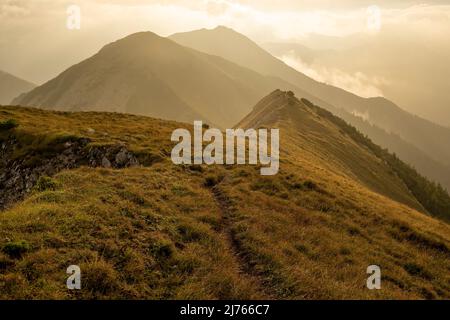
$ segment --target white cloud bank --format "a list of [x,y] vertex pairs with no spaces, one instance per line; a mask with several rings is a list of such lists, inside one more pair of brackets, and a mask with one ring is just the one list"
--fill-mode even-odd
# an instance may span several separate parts
[[301,58],[295,55],[294,51],[291,51],[279,57],[283,61],[288,65],[314,79],[321,82],[338,87],[363,97],[374,97],[385,96],[379,86],[389,84],[389,80],[379,77],[370,77],[361,72],[356,72],[352,74],[347,73],[337,68],[331,68],[319,65],[315,63],[309,64],[303,62]]

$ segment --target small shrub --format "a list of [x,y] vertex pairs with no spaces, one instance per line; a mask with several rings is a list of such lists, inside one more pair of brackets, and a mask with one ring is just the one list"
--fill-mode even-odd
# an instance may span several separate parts
[[40,176],[36,184],[35,189],[40,192],[46,191],[51,190],[49,191],[54,191],[57,189],[58,185],[56,181],[49,177],[45,176]]
[[251,190],[256,191],[260,191],[270,196],[279,195],[280,195],[283,189],[281,185],[274,179],[268,178],[260,178],[254,182],[250,185]]
[[300,190],[304,188],[304,185],[302,183],[298,182],[294,182],[290,187],[292,188],[290,189],[300,189]]
[[432,279],[432,275],[428,272],[421,266],[415,263],[407,263],[403,265],[404,270],[408,272],[410,275],[414,276],[418,276],[425,279],[430,280]]
[[14,264],[13,260],[12,260],[8,257],[2,253],[0,253],[0,271],[5,270],[13,265],[15,265]]
[[24,240],[20,240],[20,241],[6,243],[3,248],[3,252],[13,258],[20,258],[22,255],[30,250],[30,246],[29,243]]
[[119,196],[125,200],[128,200],[137,205],[142,206],[146,205],[148,204],[146,200],[143,197],[136,193],[131,192],[127,190],[122,190],[117,192]]
[[298,251],[304,254],[308,254],[310,253],[310,249],[309,248],[302,244],[296,244],[295,247]]
[[235,177],[249,177],[250,175],[250,173],[243,169],[239,170],[235,175]]
[[194,256],[182,256],[178,261],[178,268],[182,273],[187,274],[192,274],[196,269],[200,268],[202,263],[201,260]]
[[207,187],[213,187],[219,183],[219,180],[217,176],[212,175],[208,175],[205,179],[204,181],[204,185]]
[[354,226],[350,226],[348,229],[348,231],[349,235],[354,236],[358,236],[362,235],[362,234],[359,228],[358,228]]
[[134,151],[134,153],[140,165],[148,167],[149,166],[151,166],[156,163],[160,162],[165,158],[159,153],[146,150],[144,151]]
[[289,193],[285,192],[283,192],[280,194],[280,198],[285,199],[289,199]]
[[326,213],[332,211],[334,208],[333,204],[326,200],[327,199],[322,199],[322,201],[318,202],[316,208],[318,210],[321,212]]
[[0,122],[0,131],[8,131],[18,127],[18,124],[16,120],[12,119],[10,119]]
[[177,227],[178,231],[181,236],[182,237],[184,242],[196,242],[200,240],[205,236],[201,230],[199,230],[193,226],[186,224],[184,224]]
[[168,241],[164,240],[162,240],[156,242],[152,244],[150,250],[152,255],[159,260],[163,259],[167,259],[171,257],[174,253],[174,249],[172,243]]
[[40,192],[34,199],[34,202],[39,203],[58,203],[60,204],[66,202],[67,198],[65,193],[61,191],[42,191],[44,192]]
[[86,289],[95,297],[100,297],[104,295],[110,295],[117,289],[118,285],[118,277],[116,272],[112,265],[107,262],[103,260],[98,261],[90,262],[82,266],[82,288],[84,287]]
[[204,170],[202,166],[200,165],[196,165],[194,164],[189,166],[189,170],[195,172],[200,172],[200,173],[204,172]]
[[192,194],[194,193],[187,188],[181,185],[174,185],[171,189],[172,193],[177,196],[182,197],[190,195],[194,195]]
[[310,190],[317,190],[318,188],[317,184],[314,182],[310,180],[308,180],[303,183],[303,185],[304,187]]

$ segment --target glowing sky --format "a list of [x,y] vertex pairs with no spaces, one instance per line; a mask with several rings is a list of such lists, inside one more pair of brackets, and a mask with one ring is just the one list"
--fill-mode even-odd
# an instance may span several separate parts
[[[308,0],[304,1],[292,0],[200,0],[196,1],[188,0],[159,1],[149,0],[41,0],[37,1],[23,0],[0,0],[0,69],[39,84],[45,82],[73,64],[79,62],[98,51],[103,45],[137,31],[149,30],[164,36],[177,32],[225,25],[248,36],[260,44],[271,42],[294,42],[326,48],[327,40],[311,42],[311,34],[338,37],[345,40],[346,46],[352,45],[353,36],[372,38],[388,38],[393,44],[392,35],[402,37],[405,43],[422,38],[424,45],[450,58],[450,0],[431,0],[426,2],[411,0]],[[320,80],[338,85],[361,95],[384,95],[378,84],[385,85],[392,81],[379,74],[366,74],[366,70],[356,70],[350,79],[346,71],[340,69],[331,73],[329,67],[308,65],[288,53],[280,56],[286,62]],[[71,3],[81,7],[81,30],[68,30],[66,26],[67,16],[66,10]],[[436,61],[430,58],[423,70],[434,69],[436,62],[450,65],[450,61]],[[402,50],[407,53],[410,48]]]
[[[64,67],[93,53],[106,43],[137,31],[150,30],[162,35],[204,27],[211,28],[217,25],[225,25],[245,34],[260,43],[295,39],[300,40],[309,33],[313,33],[336,36],[345,36],[361,32],[370,34],[378,31],[376,24],[370,24],[370,6],[374,6],[374,1],[356,0],[330,1],[318,0],[301,1],[291,0],[272,1],[264,0],[211,0],[201,1],[179,0],[169,1],[135,0],[76,0],[72,1],[58,0],[0,0],[0,68],[39,83],[46,80]],[[375,1],[381,13],[381,29],[385,25],[397,26],[400,30],[406,26],[410,32],[427,32],[448,41],[450,12],[450,4],[445,5],[445,1],[428,1],[428,5],[422,5],[417,1]],[[78,4],[82,12],[82,29],[75,31],[66,29],[67,7],[71,4]]]

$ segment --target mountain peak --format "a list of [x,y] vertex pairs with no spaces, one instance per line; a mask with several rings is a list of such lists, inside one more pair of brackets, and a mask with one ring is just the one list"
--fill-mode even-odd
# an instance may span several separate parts
[[226,34],[243,38],[248,39],[246,36],[238,32],[232,28],[223,25],[219,25],[214,28],[208,30],[207,28],[206,30],[212,33],[221,33],[221,35],[222,35]]
[[[206,41],[215,46],[222,44],[221,47],[233,45],[235,49],[251,49],[247,46],[258,46],[253,41],[243,34],[229,27],[221,25],[219,25],[211,29],[204,28],[187,32],[183,32],[172,34],[169,38],[181,44],[198,50],[197,46],[204,46]],[[199,50],[210,54],[214,54],[203,48],[205,50]],[[234,41],[231,44],[230,41]]]
[[111,48],[125,45],[126,46],[138,46],[140,47],[145,46],[159,42],[171,42],[166,39],[160,36],[155,33],[149,31],[140,32],[134,33],[122,38],[115,41],[104,46],[101,51]]
[[244,35],[238,32],[232,28],[224,25],[217,25],[217,26],[210,28],[203,28],[185,32],[181,32],[173,34],[169,38],[174,36],[183,34],[200,33],[215,33],[220,32],[224,33],[226,32],[232,34],[238,35],[244,37],[246,37]]
[[162,37],[153,32],[149,31],[143,31],[141,32],[137,32],[129,35],[123,38],[124,39],[136,39],[140,40],[151,39],[157,39],[162,38]]
[[303,100],[299,100],[292,91],[285,91],[278,89],[276,89],[261,100],[255,105],[253,109],[237,126],[245,128],[275,125],[279,120],[287,120],[297,116],[299,112],[304,113],[309,113],[311,112]]
[[220,31],[221,30],[226,31],[230,31],[237,32],[231,28],[228,27],[223,25],[218,25],[212,30],[216,30]]
[[241,119],[251,109],[251,105],[266,93],[275,88],[283,86],[281,81],[267,77],[216,56],[204,54],[181,45],[167,38],[159,36],[151,32],[139,32],[118,40],[102,48],[99,53],[66,70],[56,78],[26,95],[15,100],[14,104],[68,110],[125,112],[187,122],[202,120],[221,127],[230,127]]

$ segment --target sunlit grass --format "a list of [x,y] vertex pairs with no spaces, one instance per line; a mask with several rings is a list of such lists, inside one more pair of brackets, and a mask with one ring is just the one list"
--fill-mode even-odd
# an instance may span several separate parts
[[[95,144],[125,143],[131,150],[158,155],[159,160],[144,166],[120,170],[82,167],[42,178],[25,200],[0,214],[0,298],[9,299],[77,299],[238,299],[269,298],[300,299],[381,299],[450,298],[450,229],[448,225],[413,209],[417,202],[396,185],[385,190],[385,196],[376,192],[376,178],[373,185],[356,177],[354,169],[346,167],[341,154],[327,154],[310,140],[299,136],[280,124],[283,150],[279,175],[272,177],[261,177],[258,166],[177,166],[172,164],[169,157],[171,147],[170,133],[181,124],[136,116],[96,113],[59,113],[23,108],[0,107],[0,120],[14,118],[20,127],[13,129],[35,135],[44,133],[51,135],[62,132],[78,137],[87,137]],[[66,268],[72,264],[80,265],[82,272],[82,291],[71,291],[66,288]],[[366,289],[366,267],[372,264],[380,265],[382,272],[382,290]],[[401,204],[391,199],[397,197],[407,203]]]

